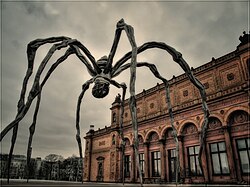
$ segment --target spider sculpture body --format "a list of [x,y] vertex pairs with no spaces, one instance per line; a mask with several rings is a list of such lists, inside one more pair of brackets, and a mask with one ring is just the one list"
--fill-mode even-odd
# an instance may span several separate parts
[[[173,130],[173,134],[176,145],[177,156],[176,169],[176,181],[178,181],[179,165],[178,151],[179,151],[178,141],[176,129],[174,123],[173,113],[170,101],[169,86],[168,81],[160,75],[155,65],[147,62],[137,62],[137,55],[148,49],[155,48],[161,49],[167,52],[172,56],[174,61],[178,63],[187,75],[191,82],[199,89],[201,97],[204,116],[204,120],[200,140],[200,145],[199,158],[200,166],[203,166],[201,160],[201,156],[203,152],[203,147],[205,140],[209,111],[206,102],[206,98],[205,89],[198,79],[195,78],[190,68],[180,53],[170,46],[161,42],[148,42],[139,47],[137,47],[135,40],[133,27],[125,23],[122,18],[117,24],[114,41],[109,55],[103,57],[97,61],[95,59],[84,45],[78,41],[67,37],[54,37],[43,39],[38,39],[33,41],[28,44],[27,48],[28,68],[23,81],[23,85],[17,107],[17,114],[14,120],[2,130],[0,137],[0,142],[8,132],[13,128],[10,151],[9,151],[8,174],[9,172],[10,164],[17,135],[19,123],[27,113],[34,99],[37,99],[32,123],[29,129],[30,133],[27,151],[27,178],[29,175],[29,168],[32,149],[32,139],[35,131],[36,121],[41,99],[41,95],[43,87],[54,70],[71,55],[74,54],[83,62],[92,78],[84,83],[82,86],[82,91],[79,96],[77,104],[76,117],[76,138],[78,143],[80,158],[82,158],[82,147],[80,135],[80,127],[79,123],[80,119],[80,107],[85,91],[89,89],[90,84],[94,83],[92,91],[92,95],[97,98],[103,98],[109,94],[109,86],[112,85],[118,88],[122,88],[122,96],[120,118],[120,131],[121,145],[123,158],[122,163],[124,159],[124,148],[123,125],[124,102],[127,86],[123,83],[118,83],[113,79],[126,69],[130,68],[130,80],[129,91],[130,93],[129,104],[132,120],[132,128],[134,135],[134,143],[137,167],[141,184],[143,183],[141,171],[139,168],[138,143],[138,132],[136,107],[135,92],[136,67],[148,67],[155,77],[163,81],[166,92],[166,100],[168,107],[170,122]],[[29,79],[33,71],[34,60],[37,49],[41,46],[46,44],[53,44],[39,66],[34,79],[33,85],[29,93],[28,97],[26,97],[26,90]],[[116,52],[120,37],[123,30],[125,31],[132,48],[132,50],[124,55],[124,56],[113,65],[113,58]],[[40,79],[45,67],[54,53],[63,48],[67,48],[66,52],[51,65],[43,80]],[[123,166],[121,166],[121,178],[124,183],[124,177]],[[125,63],[130,59],[131,63]]]

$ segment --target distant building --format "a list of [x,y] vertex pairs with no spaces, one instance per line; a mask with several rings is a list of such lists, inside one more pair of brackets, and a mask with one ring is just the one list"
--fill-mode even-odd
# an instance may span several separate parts
[[[204,173],[202,173],[198,162],[199,136],[203,119],[200,96],[198,90],[190,82],[185,74],[174,77],[170,80],[170,92],[174,115],[174,124],[177,129],[180,149],[179,155],[180,161],[180,171],[179,175],[183,183],[243,183],[250,182],[250,153],[249,98],[250,55],[249,34],[244,33],[240,38],[240,43],[235,50],[216,59],[214,58],[209,62],[192,70],[194,75],[203,83],[206,89],[208,105],[211,113],[209,120],[208,131],[206,139],[206,154],[201,158],[205,167]],[[175,164],[176,160],[175,143],[173,137],[166,103],[164,86],[161,83],[152,88],[136,95],[137,107],[137,117],[138,121],[140,165],[143,173],[144,182],[174,182],[176,173]],[[111,107],[111,125],[102,129],[96,130],[91,129],[85,136],[86,144],[83,181],[94,181],[117,182],[121,181],[121,140],[119,136],[119,115],[121,106],[118,97]],[[135,168],[135,156],[133,146],[133,135],[128,100],[125,101],[124,123],[124,133],[126,145],[124,162],[125,182],[139,182],[138,173]]]
[[66,170],[67,176],[69,181],[82,181],[82,169],[83,163],[81,163],[81,159],[78,157],[71,157],[67,159],[69,163],[68,165],[67,163]]
[[7,154],[0,154],[0,174],[1,178],[6,178],[7,176],[7,170],[8,156]]
[[[55,180],[76,181],[82,181],[82,169],[83,163],[81,163],[81,159],[78,157],[73,156],[63,160],[64,161],[51,162],[45,161],[47,160],[42,160],[41,157],[33,158],[31,158],[30,166],[31,165],[29,172],[30,172],[29,177],[31,179]],[[10,178],[21,179],[25,179],[27,178],[26,171],[26,156],[22,155],[13,155],[10,170]],[[8,154],[1,154],[0,161],[0,174],[1,178],[7,178],[7,172]]]
[[[25,156],[21,155],[13,155],[10,170],[10,178],[21,179],[23,179],[25,176],[26,158]],[[7,168],[8,158],[8,154],[1,154],[1,176],[2,178],[6,178],[7,176]]]
[[40,171],[41,171],[42,161],[41,157],[37,157],[35,160],[36,164],[35,173],[35,178],[38,179],[39,179]]

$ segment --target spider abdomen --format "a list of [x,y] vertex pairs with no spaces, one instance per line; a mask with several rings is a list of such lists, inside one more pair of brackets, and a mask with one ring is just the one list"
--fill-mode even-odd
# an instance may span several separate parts
[[103,98],[108,95],[109,91],[109,83],[100,82],[96,82],[93,88],[92,89],[92,95],[96,98]]

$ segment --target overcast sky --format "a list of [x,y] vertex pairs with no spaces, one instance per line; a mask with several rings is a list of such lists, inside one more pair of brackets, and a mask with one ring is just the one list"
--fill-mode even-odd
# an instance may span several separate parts
[[[26,46],[31,41],[38,38],[45,38],[53,36],[67,36],[81,41],[90,51],[96,60],[109,53],[113,41],[116,24],[121,18],[134,27],[136,41],[138,46],[149,41],[161,41],[166,43],[182,53],[184,58],[190,66],[195,68],[210,61],[212,57],[216,58],[235,50],[243,31],[248,31],[248,2],[227,2],[144,2],[78,2],[7,2],[2,2],[1,13],[1,32],[2,36],[1,45],[1,117],[2,129],[10,123],[15,117],[17,109],[16,107],[19,97],[23,79],[27,68]],[[38,117],[37,126],[33,142],[33,157],[39,156],[43,158],[50,153],[60,154],[65,158],[74,154],[79,156],[75,133],[75,117],[77,100],[81,90],[81,85],[90,77],[84,65],[76,57],[72,56],[59,66],[48,81],[43,90],[41,105]],[[103,99],[96,99],[91,94],[92,85],[83,100],[81,111],[81,136],[85,137],[90,125],[95,125],[95,129],[110,125],[110,108],[115,96],[122,91],[112,87],[108,96]],[[138,55],[138,61],[145,61],[156,64],[162,75],[168,79],[183,73],[179,67],[167,53],[154,49]],[[20,124],[17,142],[15,149],[15,154],[26,154],[29,130],[34,110],[33,104],[29,112]],[[159,82],[147,69],[137,69],[136,93],[154,86]],[[125,34],[123,33],[115,58],[116,61],[131,49]],[[35,70],[47,52],[50,44],[38,49],[35,64]],[[12,131],[3,139],[1,146],[3,153],[8,153]],[[128,70],[115,79],[129,84],[129,72]],[[53,63],[63,52],[57,52],[48,65]],[[30,79],[29,89],[34,79]],[[86,141],[82,140],[83,146]]]

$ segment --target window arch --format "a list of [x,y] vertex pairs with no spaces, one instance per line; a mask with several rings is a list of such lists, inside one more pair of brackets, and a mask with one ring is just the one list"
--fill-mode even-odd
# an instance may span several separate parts
[[184,135],[188,135],[197,133],[198,131],[197,127],[192,123],[188,123],[186,124],[185,125],[182,131],[183,136]]
[[237,124],[245,123],[249,121],[249,117],[250,118],[248,113],[242,110],[237,110],[233,112],[229,115],[228,122],[229,124],[227,125],[232,126],[234,125]]
[[143,137],[140,135],[138,135],[138,140],[139,144],[143,144]]
[[208,126],[208,130],[211,130],[216,129],[221,127],[222,125],[221,121],[217,118],[215,117],[209,117]]
[[150,142],[154,142],[160,139],[159,138],[159,137],[157,133],[156,132],[152,132],[149,134],[148,141]]
[[[170,128],[168,128],[166,129],[164,135],[163,133],[163,137],[166,141],[166,145],[170,145],[171,144],[173,146],[175,146],[175,141],[173,133],[173,130],[171,126]],[[171,155],[174,156],[176,155]]]
[[168,128],[168,130],[167,128],[164,134],[164,139],[168,139],[173,138],[173,129],[172,128]]

